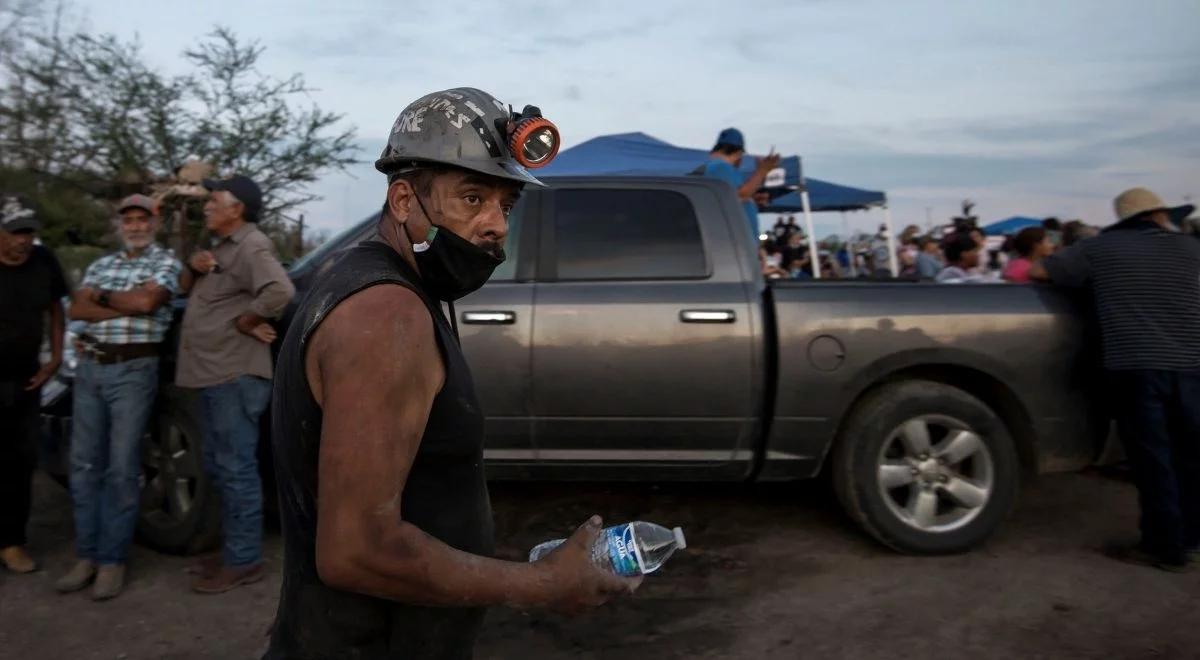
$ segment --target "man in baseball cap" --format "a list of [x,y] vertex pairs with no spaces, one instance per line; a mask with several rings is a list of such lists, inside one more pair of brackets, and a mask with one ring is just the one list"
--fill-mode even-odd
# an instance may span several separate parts
[[254,181],[240,174],[223,179],[205,179],[202,184],[212,193],[204,206],[205,226],[214,237],[213,246],[190,257],[182,286],[191,293],[183,318],[176,374],[177,386],[196,389],[205,420],[204,466],[219,490],[222,502],[223,548],[219,554],[207,557],[193,567],[192,590],[208,594],[220,593],[261,579],[264,575],[262,545],[262,490],[257,460],[260,418],[269,403],[273,370],[270,347],[277,337],[272,322],[281,315],[296,290],[277,257],[272,241],[258,227],[263,205],[262,191]]
[[772,153],[758,160],[754,172],[744,176],[739,170],[746,151],[744,137],[740,130],[733,128],[728,128],[721,131],[710,154],[710,160],[703,166],[702,175],[724,181],[734,188],[744,208],[751,237],[751,245],[757,246],[759,241],[758,208],[755,197],[770,171],[779,165],[780,155]]
[[258,184],[248,177],[241,175],[233,175],[226,179],[203,179],[203,186],[212,193],[225,192],[235,201],[243,206],[242,216],[245,221],[257,223],[262,209],[262,192]]
[[1101,329],[1104,368],[1108,371],[1118,427],[1141,498],[1141,540],[1136,546],[1111,549],[1115,558],[1181,573],[1191,560],[1200,559],[1200,316],[1200,240],[1178,230],[1179,223],[1195,209],[1190,205],[1170,207],[1157,195],[1144,188],[1134,188],[1121,193],[1113,202],[1118,222],[1094,238],[1081,241],[1032,266],[1031,277],[1069,286],[1089,288],[1094,298]]
[[[68,292],[61,268],[53,253],[43,245],[35,244],[36,233],[41,227],[35,209],[17,196],[0,194],[0,565],[16,573],[31,573],[37,566],[24,549],[31,497],[31,480],[37,457],[36,444],[41,386],[54,375],[63,360],[64,312],[60,301]],[[44,365],[39,362],[40,347],[45,335],[44,318],[50,317],[51,360]]]
[[24,231],[35,232],[41,230],[41,224],[34,209],[20,198],[12,195],[2,197],[0,209],[0,226],[5,232],[16,233]]
[[125,565],[137,522],[142,441],[156,402],[160,347],[174,317],[168,302],[177,291],[181,265],[171,252],[155,243],[159,222],[154,199],[137,193],[119,201],[116,231],[122,248],[90,264],[71,303],[70,317],[85,322],[73,391],[70,481],[74,506],[77,562],[54,585],[63,594],[93,585],[91,596],[98,601],[116,597],[124,587]]

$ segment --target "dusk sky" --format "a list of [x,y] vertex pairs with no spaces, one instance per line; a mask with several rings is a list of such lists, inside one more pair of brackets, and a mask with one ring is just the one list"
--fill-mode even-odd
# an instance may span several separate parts
[[[946,220],[968,196],[985,223],[1013,215],[1078,217],[1097,225],[1112,222],[1111,197],[1134,184],[1153,188],[1173,204],[1200,197],[1200,3],[1193,0],[1034,2],[803,2],[401,3],[370,0],[345,3],[211,0],[202,4],[126,0],[75,4],[90,28],[142,39],[148,59],[166,71],[183,71],[182,51],[218,23],[266,45],[263,72],[281,77],[300,71],[315,90],[311,99],[325,110],[340,112],[358,131],[361,165],[325,176],[315,189],[325,199],[305,209],[310,224],[335,231],[377,209],[386,183],[371,167],[397,114],[409,102],[430,91],[459,86],[477,86],[513,105],[536,104],[560,126],[567,147],[598,135],[640,131],[678,145],[708,149],[721,127],[736,126],[745,133],[751,153],[769,149],[802,156],[808,176],[887,192],[896,225]],[[821,214],[818,236],[841,230],[838,214]],[[881,214],[849,214],[857,230],[878,225]]]

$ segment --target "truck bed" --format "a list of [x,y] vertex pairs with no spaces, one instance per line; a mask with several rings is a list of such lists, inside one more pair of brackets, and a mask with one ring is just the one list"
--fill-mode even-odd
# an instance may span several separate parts
[[1089,310],[1086,301],[1049,286],[1000,284],[961,285],[892,281],[773,282],[764,289],[764,304],[772,313],[772,331],[777,338],[777,373],[773,374],[773,422],[766,439],[767,454],[760,477],[765,479],[810,476],[818,470],[825,452],[839,432],[839,423],[868,390],[895,379],[922,375],[958,386],[984,400],[1004,416],[1029,468],[1040,472],[1080,468],[1094,459],[1101,448],[1105,423],[1097,405],[1100,396],[1096,338],[1087,333]]

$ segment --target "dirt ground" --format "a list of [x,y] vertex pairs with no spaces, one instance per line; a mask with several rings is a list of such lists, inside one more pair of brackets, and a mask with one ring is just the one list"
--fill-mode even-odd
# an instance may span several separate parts
[[[573,620],[540,612],[492,611],[476,650],[479,658],[1156,658],[1200,658],[1200,569],[1183,576],[1112,562],[1097,551],[1105,542],[1129,536],[1137,521],[1133,488],[1127,483],[1093,474],[1047,476],[1025,486],[1020,505],[997,538],[971,554],[937,558],[903,557],[885,550],[846,523],[822,483],[755,486],[580,484],[493,484],[500,553],[518,559],[539,541],[564,534],[596,509],[608,522],[642,519],[684,527],[691,547],[646,581],[638,595]],[[186,560],[135,547],[127,592],[112,602],[94,603],[81,594],[58,596],[50,585],[71,559],[70,501],[66,492],[45,478],[38,477],[31,547],[47,569],[31,576],[0,575],[0,658],[257,658],[275,610],[282,549],[278,533],[268,534],[267,555],[273,571],[264,582],[219,596],[197,596],[187,591]]]

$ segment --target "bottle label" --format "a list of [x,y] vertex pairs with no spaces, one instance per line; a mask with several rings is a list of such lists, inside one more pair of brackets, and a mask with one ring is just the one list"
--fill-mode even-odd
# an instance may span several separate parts
[[610,558],[614,573],[623,576],[631,577],[643,574],[641,558],[637,547],[632,523],[606,528],[605,532]]

